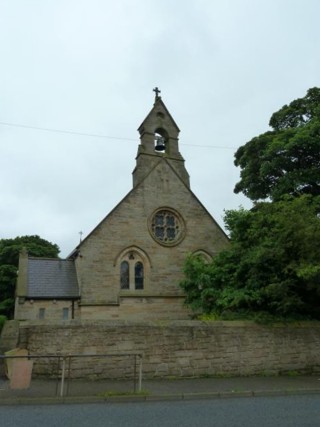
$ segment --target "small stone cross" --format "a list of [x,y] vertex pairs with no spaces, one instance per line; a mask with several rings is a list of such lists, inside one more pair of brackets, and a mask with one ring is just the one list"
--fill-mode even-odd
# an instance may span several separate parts
[[161,93],[161,90],[158,89],[158,87],[155,87],[153,90],[155,93],[156,94],[155,99],[158,99],[159,97],[159,93]]

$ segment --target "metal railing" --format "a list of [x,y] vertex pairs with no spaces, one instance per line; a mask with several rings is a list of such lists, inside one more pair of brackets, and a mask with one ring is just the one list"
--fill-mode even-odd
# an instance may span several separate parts
[[[127,378],[133,379],[133,393],[141,392],[142,388],[142,366],[143,356],[139,353],[110,353],[108,354],[58,354],[54,355],[50,354],[42,355],[0,355],[0,361],[5,362],[11,360],[29,360],[40,361],[51,360],[55,363],[49,365],[49,363],[45,363],[41,378],[50,379],[54,378],[56,380],[55,395],[62,397],[69,395],[69,386],[71,381],[76,378],[73,375],[73,369],[76,361],[79,365],[79,361],[83,359],[103,360],[113,358],[132,358],[132,362],[130,365],[132,369],[131,373],[127,374]],[[82,362],[80,362],[80,367],[78,366],[79,372],[80,370],[80,377],[78,373],[76,379],[86,380],[88,376],[90,377],[90,367],[86,369],[89,374],[81,374],[81,372],[84,366]],[[102,372],[103,379],[108,379],[117,380],[117,378],[113,376],[110,378],[103,373]],[[39,374],[35,373],[38,378]],[[116,364],[113,368],[117,368]],[[122,375],[120,379],[123,379]],[[92,360],[91,363],[94,364]],[[103,372],[103,367],[101,369]]]

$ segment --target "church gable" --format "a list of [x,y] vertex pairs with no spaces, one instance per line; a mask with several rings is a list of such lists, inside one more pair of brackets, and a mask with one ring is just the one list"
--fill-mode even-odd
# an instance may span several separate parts
[[[228,245],[228,239],[222,230],[190,189],[189,177],[178,144],[179,129],[162,100],[157,89],[153,107],[139,128],[140,139],[133,176],[133,188],[122,200],[93,230],[70,255],[64,267],[75,266],[75,275],[80,297],[77,311],[72,308],[73,315],[83,319],[121,319],[140,320],[183,319],[188,318],[189,312],[183,305],[184,297],[179,283],[183,278],[183,264],[188,253],[199,254],[209,260]],[[64,286],[62,278],[57,290]],[[39,280],[42,273],[35,273]]]
[[178,283],[183,278],[182,268],[186,255],[198,251],[202,251],[213,256],[228,243],[225,235],[206,210],[185,184],[167,160],[162,158],[139,185],[132,190],[79,247],[80,256],[77,260],[83,304],[117,304],[122,297],[130,295],[132,292],[141,297],[182,296]]

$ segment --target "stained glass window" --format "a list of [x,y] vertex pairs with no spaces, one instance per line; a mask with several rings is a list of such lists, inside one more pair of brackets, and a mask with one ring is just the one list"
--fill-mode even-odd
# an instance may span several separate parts
[[175,212],[163,209],[156,212],[152,218],[151,223],[151,231],[154,238],[161,243],[170,245],[178,242],[182,238],[183,226],[183,222]]
[[135,265],[135,289],[143,289],[144,285],[144,270],[143,265],[141,262],[137,262]]
[[145,270],[143,262],[139,254],[133,251],[130,251],[124,255],[120,264],[120,289],[125,290],[143,290],[145,286]]
[[127,261],[123,261],[121,262],[120,271],[120,285],[121,289],[129,289],[129,264]]

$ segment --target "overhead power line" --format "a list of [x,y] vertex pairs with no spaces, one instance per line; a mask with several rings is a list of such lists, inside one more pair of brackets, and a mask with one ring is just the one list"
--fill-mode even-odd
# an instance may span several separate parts
[[87,133],[74,131],[56,129],[40,127],[14,123],[0,122],[0,125],[8,126],[12,127],[16,127],[35,130],[55,133],[70,134],[72,135],[87,136],[99,138],[109,139],[126,140],[136,141],[137,140],[132,138],[118,137],[104,135]]
[[[75,131],[56,129],[40,127],[22,124],[5,122],[0,122],[0,125],[5,126],[21,128],[47,132],[74,135],[91,137],[107,139],[121,140],[130,141],[137,141],[137,139],[135,138],[120,137],[104,135],[100,134],[87,133]],[[195,147],[205,148],[226,149],[230,149],[234,150],[237,148],[235,147],[216,146],[212,145],[194,144],[190,144],[180,143],[180,145]]]

